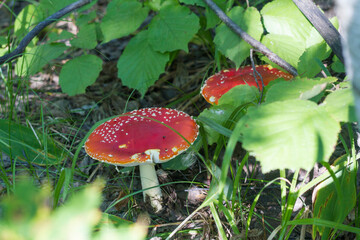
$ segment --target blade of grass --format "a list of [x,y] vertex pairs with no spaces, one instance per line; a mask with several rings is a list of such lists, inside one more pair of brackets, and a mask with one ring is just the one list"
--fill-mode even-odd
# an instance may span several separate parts
[[223,227],[219,216],[213,202],[211,203],[210,204],[210,209],[214,220],[217,228],[220,239],[227,239],[225,232]]
[[254,210],[259,198],[263,191],[264,190],[269,186],[278,180],[284,181],[288,181],[289,180],[285,179],[279,177],[277,178],[276,178],[267,183],[258,193],[253,201],[253,202],[250,208],[247,221],[246,224],[245,234],[245,238],[247,238],[247,236],[249,228],[251,221],[252,215],[254,214]]
[[327,220],[320,219],[316,218],[310,218],[306,219],[302,219],[294,220],[287,222],[287,225],[315,225],[336,229],[343,231],[351,232],[356,234],[360,234],[360,228],[349,226],[344,224],[331,221]]
[[216,205],[220,208],[218,209],[223,212],[227,220],[230,225],[231,228],[236,235],[239,235],[240,233],[240,232],[236,225],[236,220],[234,218],[234,213],[230,210],[225,207],[220,201],[218,205]]

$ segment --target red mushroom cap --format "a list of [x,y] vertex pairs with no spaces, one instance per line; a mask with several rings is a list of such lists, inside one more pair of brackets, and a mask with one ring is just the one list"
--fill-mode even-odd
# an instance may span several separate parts
[[[185,150],[196,140],[198,133],[198,126],[191,116],[183,112],[172,109],[162,108],[143,108],[145,109],[135,110],[114,118],[103,123],[92,132],[85,144],[85,150],[92,158],[109,163],[119,165],[133,166],[143,164],[165,162],[173,158]],[[155,159],[152,154],[156,155]],[[183,136],[187,141],[182,138]]]
[[[202,95],[206,101],[212,104],[217,104],[220,97],[234,87],[240,85],[248,84],[250,86],[257,86],[255,79],[253,75],[253,68],[250,66],[246,66],[236,70],[236,69],[223,70],[220,72],[208,78],[205,82],[201,90]],[[294,77],[290,74],[286,73],[274,68],[270,65],[262,65],[260,66],[256,66],[256,70],[262,77],[265,86],[271,81],[279,78],[283,78],[288,81]],[[260,90],[262,89],[260,78],[258,78]]]

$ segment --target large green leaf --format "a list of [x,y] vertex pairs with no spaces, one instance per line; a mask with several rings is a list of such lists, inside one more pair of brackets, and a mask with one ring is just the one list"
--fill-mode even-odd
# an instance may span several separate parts
[[331,82],[336,81],[336,78],[309,79],[305,78],[297,78],[291,81],[283,81],[273,85],[268,89],[265,100],[268,103],[276,101],[281,101],[291,99],[310,99],[316,96],[325,90],[326,86]]
[[60,73],[59,82],[63,92],[64,92],[71,96],[78,94],[85,93],[85,88],[94,83],[98,76],[102,68],[102,60],[94,55],[84,55],[73,59],[67,62],[62,68]]
[[[303,76],[311,77],[317,74],[321,70],[318,64],[315,64],[316,59],[321,61],[328,57],[330,52],[326,43],[318,32],[304,16],[292,1],[286,0],[275,0],[265,5],[261,12],[265,28],[268,33],[262,41],[264,45],[298,69],[300,74]],[[336,18],[331,21],[336,25]]]
[[57,147],[55,143],[52,139],[45,135],[39,133],[28,127],[17,124],[6,119],[0,119],[0,150],[13,158],[15,158],[35,164],[42,165],[52,165],[61,163],[65,157],[63,150]]
[[[346,166],[348,162],[346,154],[335,162],[340,162],[339,165],[344,168],[337,173],[336,177],[339,184],[339,189],[336,189],[335,183],[333,178],[330,178],[321,183],[314,189],[313,196],[313,212],[314,218],[325,220],[333,221],[336,223],[343,223],[346,217],[355,206],[356,204],[356,177],[355,162],[349,166]],[[313,225],[313,240],[318,233],[324,239],[328,239],[330,233],[332,229],[323,226]]]
[[90,24],[86,24],[82,25],[79,27],[79,31],[74,39],[70,41],[71,45],[75,47],[87,49],[92,49],[96,47],[98,45],[97,44],[96,24],[92,23]]
[[[223,23],[216,28],[216,34],[214,40],[215,44],[222,53],[236,64],[236,67],[239,67],[244,60],[249,56],[251,46],[243,40]],[[237,24],[246,32],[255,39],[259,41],[263,32],[263,28],[261,22],[260,15],[257,9],[252,7],[247,8],[246,10],[240,7],[234,7],[229,13],[229,17]]]
[[148,31],[142,31],[133,38],[131,39],[120,58],[117,64],[118,70],[118,75],[121,79],[123,84],[131,88],[136,88],[143,96],[150,85],[151,86],[158,78],[160,74],[164,72],[165,66],[169,59],[169,53],[161,53],[153,50],[149,42]]
[[321,106],[322,107],[333,117],[338,121],[345,122],[355,122],[357,121],[355,113],[354,100],[353,94],[351,88],[347,88],[345,89],[340,89],[333,92],[328,95]]
[[154,50],[164,53],[176,50],[183,50],[188,52],[188,44],[200,27],[198,17],[193,13],[186,7],[173,5],[170,5],[165,7],[161,8],[159,14],[154,17],[149,27],[149,31],[148,35],[150,43]]
[[264,22],[265,27],[268,32],[273,34],[289,36],[294,38],[294,40],[299,41],[304,41],[306,48],[324,41],[321,36],[311,24],[304,16],[301,12],[292,1],[286,0],[275,0],[265,5],[261,12]]
[[50,44],[46,44],[37,46],[33,48],[23,56],[18,59],[15,69],[16,74],[19,76],[32,75],[40,71],[42,67],[49,63],[52,60],[60,56],[68,47],[61,43],[52,43]]
[[[294,37],[284,35],[274,34],[271,33],[264,36],[263,37],[261,41],[266,46],[280,57],[289,63],[293,66],[297,67],[300,58],[304,52],[305,47],[305,43],[303,41],[292,38]],[[273,63],[265,57],[263,57],[263,60],[269,63]]]
[[140,2],[136,1],[113,0],[108,5],[106,14],[102,20],[100,27],[104,36],[104,42],[107,42],[113,39],[120,38],[128,35],[136,30],[146,18],[148,14],[149,9],[147,7],[143,7]]
[[248,113],[241,119],[243,126],[241,130],[242,134],[241,139],[244,148],[252,153],[260,162],[264,172],[279,169],[297,169],[301,168],[309,170],[313,167],[316,162],[327,161],[334,149],[337,139],[337,135],[340,130],[340,124],[334,119],[322,108],[312,101],[304,100],[289,100],[270,103],[255,107],[249,108]]

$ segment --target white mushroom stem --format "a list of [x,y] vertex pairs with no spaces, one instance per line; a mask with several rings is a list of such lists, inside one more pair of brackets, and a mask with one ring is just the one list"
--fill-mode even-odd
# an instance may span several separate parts
[[[162,210],[162,195],[161,190],[159,186],[159,183],[154,164],[146,164],[138,166],[140,167],[140,175],[142,187],[144,189],[146,189],[143,193],[145,203],[148,195],[150,202],[151,206],[154,208],[155,212],[158,212]],[[147,189],[148,188],[152,188],[151,189]]]

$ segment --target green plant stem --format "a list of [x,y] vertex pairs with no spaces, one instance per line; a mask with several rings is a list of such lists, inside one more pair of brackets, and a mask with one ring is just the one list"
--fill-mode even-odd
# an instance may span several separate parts
[[[248,151],[242,160],[240,164],[237,168],[236,177],[235,175],[232,197],[233,206],[232,211],[234,211],[234,205],[236,193],[237,190],[240,194],[241,188],[239,188],[240,184],[240,180],[243,167],[244,167],[245,163],[247,163],[249,155],[249,153]],[[239,196],[239,201],[241,201],[241,196]]]
[[[281,193],[281,206],[282,220],[282,224],[283,222],[285,213],[286,201],[286,195],[287,197],[286,188],[286,182],[284,181],[280,181]],[[285,179],[286,177],[286,171],[285,169],[281,169],[280,172],[280,177]]]
[[[292,228],[290,228],[287,232],[286,223],[290,220],[296,200],[299,196],[297,191],[295,191],[298,177],[299,173],[299,168],[294,174],[290,187],[287,199],[287,202],[286,199],[286,195],[285,197],[285,203],[286,205],[283,212],[282,213],[282,227],[279,240],[280,239],[284,239],[286,234],[289,236],[292,230]],[[284,183],[285,193],[286,194],[286,186]]]

